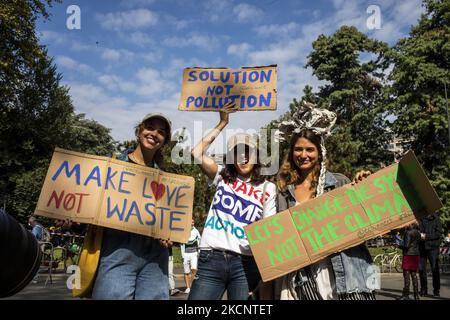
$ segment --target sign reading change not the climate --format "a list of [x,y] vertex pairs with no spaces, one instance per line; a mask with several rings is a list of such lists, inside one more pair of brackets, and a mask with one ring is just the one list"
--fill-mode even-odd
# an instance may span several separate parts
[[261,67],[250,67],[238,69],[216,68],[184,68],[181,95],[179,105],[179,110],[186,111],[218,111],[228,102],[235,102],[239,110],[249,110],[253,111],[270,110],[276,110],[277,100],[277,72],[276,65]]
[[70,219],[76,222],[92,224],[154,237],[183,243],[188,241],[191,227],[194,189],[194,181],[192,177],[166,173],[159,170],[109,158],[79,153],[56,148],[44,182],[36,209],[34,214],[56,219]]
[[332,254],[362,243],[367,240],[412,223],[416,219],[441,208],[442,204],[429,182],[412,151],[409,151],[398,164],[394,164],[379,171],[353,186],[349,184],[331,191],[309,201],[257,222],[244,228],[263,280],[268,281],[318,261]]

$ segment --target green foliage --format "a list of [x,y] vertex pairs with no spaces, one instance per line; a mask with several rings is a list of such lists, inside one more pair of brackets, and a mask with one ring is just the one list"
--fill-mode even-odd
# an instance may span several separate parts
[[393,155],[386,150],[386,146],[390,137],[385,131],[386,125],[384,118],[383,89],[383,71],[390,65],[386,55],[390,52],[387,44],[376,40],[370,39],[354,27],[343,26],[330,36],[320,35],[317,40],[313,42],[313,50],[308,57],[307,67],[311,67],[315,75],[321,80],[326,80],[327,84],[321,86],[316,99],[320,107],[324,107],[337,113],[337,120],[333,135],[327,142],[327,147],[330,170],[351,176],[357,171],[363,169],[377,170],[382,166],[389,164],[393,161]]
[[441,215],[443,222],[450,225],[450,143],[448,135],[448,124],[444,83],[450,93],[450,0],[424,0],[426,12],[421,18],[417,26],[412,27],[409,37],[402,39],[394,46],[391,59],[395,65],[390,76],[393,85],[389,88],[388,95],[391,99],[389,105],[392,114],[396,117],[392,129],[396,135],[410,142],[410,146],[416,154],[444,205]]
[[94,121],[85,119],[83,114],[75,115],[73,106],[68,93],[68,89],[59,84],[61,77],[57,72],[52,60],[48,57],[46,49],[39,45],[35,32],[35,22],[38,16],[49,17],[45,5],[50,5],[55,1],[17,0],[3,3],[0,7],[0,79],[0,148],[2,156],[0,160],[0,179],[1,205],[6,207],[7,211],[23,222],[34,210],[40,191],[54,148],[60,147],[72,150],[101,155],[110,154],[114,148],[113,140],[109,134],[110,130]]
[[[307,67],[311,67],[314,74],[321,80],[326,80],[327,84],[321,87],[317,94],[313,92],[311,87],[307,85],[303,90],[303,95],[300,101],[293,99],[288,112],[269,124],[267,128],[276,128],[276,123],[290,118],[303,101],[315,103],[320,107],[336,112],[337,120],[332,137],[327,140],[328,166],[332,171],[340,172],[350,177],[357,171],[363,169],[377,170],[382,166],[389,164],[393,161],[393,155],[386,150],[386,145],[390,137],[385,130],[387,125],[384,119],[383,72],[388,66],[388,61],[386,57],[389,51],[387,44],[369,38],[354,27],[343,26],[329,37],[321,35],[313,43],[313,50],[308,57]],[[280,145],[282,158],[286,154],[288,143],[284,142]],[[359,61],[364,55],[366,62]]]

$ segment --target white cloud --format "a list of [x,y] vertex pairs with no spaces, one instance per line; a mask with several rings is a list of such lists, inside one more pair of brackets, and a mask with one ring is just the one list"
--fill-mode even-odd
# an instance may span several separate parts
[[111,91],[113,92],[117,92],[118,90],[129,93],[136,92],[137,90],[137,86],[135,82],[127,81],[124,80],[117,76],[108,74],[105,74],[98,77],[98,81]]
[[155,40],[146,33],[138,31],[137,32],[133,32],[124,34],[122,36],[123,39],[129,42],[138,46],[154,45],[155,44]]
[[132,119],[137,116],[131,112],[128,108],[130,104],[126,98],[106,93],[103,88],[87,83],[72,82],[74,83],[66,83],[70,88],[69,94],[70,93],[75,109],[77,113],[85,113],[87,118],[94,119],[103,125],[109,128],[112,128],[112,135],[115,139],[120,140],[129,139],[133,137],[132,132]]
[[228,47],[227,52],[230,55],[235,55],[241,57],[245,56],[252,48],[253,47],[249,44],[244,42],[245,43],[237,44],[233,44]]
[[136,93],[141,96],[149,97],[154,96],[163,96],[168,93],[175,91],[177,86],[173,83],[169,81],[164,79],[159,71],[155,69],[151,68],[140,68],[135,76],[139,79],[140,83],[137,89]]
[[97,14],[96,19],[100,24],[102,28],[109,30],[124,30],[137,29],[152,26],[158,23],[158,15],[155,13],[147,9],[137,9],[135,10],[123,11],[119,12],[103,14]]
[[41,42],[47,45],[55,44],[60,45],[66,43],[66,36],[61,33],[56,32],[48,30],[44,30],[40,32],[39,33],[40,42]]
[[203,10],[205,16],[209,21],[214,23],[220,21],[230,18],[228,17],[230,16],[223,13],[227,12],[231,12],[232,10],[233,0],[210,0],[208,1],[204,1],[203,4],[204,9]]
[[153,4],[156,1],[154,0],[123,0],[120,2],[120,6],[128,8],[143,7],[149,6]]
[[292,39],[283,44],[277,43],[270,45],[267,49],[263,50],[256,50],[249,53],[249,58],[252,65],[258,65],[275,64],[286,63],[291,61],[295,59],[297,63],[301,63],[301,59],[305,53],[306,43],[300,38],[298,39]]
[[116,61],[120,59],[121,57],[121,55],[119,51],[114,49],[111,49],[105,48],[101,54],[101,58],[105,60]]
[[182,59],[184,58],[172,58],[174,59],[170,59],[170,63],[168,67],[164,72],[167,78],[174,79],[181,81],[182,77],[182,73],[184,68],[193,67],[206,67],[210,64],[204,61],[203,61],[196,58],[192,58],[188,60]]
[[185,37],[181,37],[177,36],[167,38],[163,40],[163,44],[170,47],[179,47],[179,48],[191,46],[198,47],[207,51],[211,51],[219,45],[219,42],[217,38],[213,36],[201,34],[192,34]]
[[262,17],[264,13],[263,10],[262,10],[255,6],[244,3],[240,3],[233,8],[233,12],[236,16],[238,21],[242,23],[250,22],[256,20],[257,20]]
[[77,41],[71,41],[71,49],[75,51],[93,51],[96,47],[97,46],[91,45]]
[[163,57],[163,54],[160,49],[155,51],[150,51],[143,53],[142,53],[138,56],[147,62],[152,63],[154,63],[158,61]]
[[68,69],[76,69],[78,65],[78,63],[74,60],[66,56],[57,56],[55,60],[58,66],[64,67]]
[[191,23],[192,22],[184,19],[181,19],[171,15],[165,15],[164,17],[165,23],[166,23],[170,26],[174,27],[175,30],[182,30],[188,27]]
[[58,56],[54,59],[59,68],[60,67],[75,71],[80,72],[84,74],[95,74],[96,72],[93,68],[85,64],[80,63],[67,56]]
[[104,60],[115,62],[119,61],[120,60],[128,60],[133,58],[135,54],[132,52],[125,49],[118,49],[104,48],[100,48],[100,53],[101,51],[100,57]]
[[137,97],[141,97],[157,99],[171,94],[178,91],[178,83],[171,82],[162,75],[158,70],[151,68],[144,67],[137,70],[134,79],[126,80],[119,76],[112,74],[104,74],[98,77],[97,78],[98,82],[106,89],[113,93],[122,92],[129,94],[131,93]]
[[289,22],[291,23],[283,24],[279,25],[281,24],[264,25],[257,27],[254,28],[254,29],[258,36],[271,37],[275,36],[276,37],[281,37],[283,36],[288,37],[292,37],[296,35],[298,35],[298,33],[300,29],[300,25],[294,22]]

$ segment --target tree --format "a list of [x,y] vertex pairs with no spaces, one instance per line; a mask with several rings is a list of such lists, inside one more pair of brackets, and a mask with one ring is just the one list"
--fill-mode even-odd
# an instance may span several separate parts
[[107,129],[95,121],[84,119],[84,115],[75,115],[73,106],[68,93],[68,89],[60,85],[61,75],[57,73],[56,68],[44,47],[39,45],[35,32],[35,21],[41,15],[45,18],[49,17],[45,7],[56,1],[22,0],[4,2],[0,7],[0,34],[2,39],[0,46],[0,147],[2,154],[0,161],[0,188],[2,205],[6,206],[6,210],[23,222],[34,210],[40,191],[54,148],[59,147],[89,153],[105,155],[113,151],[113,141]]
[[350,176],[359,169],[365,169],[378,170],[382,165],[390,164],[393,160],[393,155],[387,151],[386,147],[390,137],[386,133],[385,111],[383,97],[383,88],[384,72],[390,64],[386,56],[389,52],[389,48],[386,43],[369,38],[354,27],[343,26],[330,36],[320,35],[317,40],[313,42],[313,50],[308,57],[307,67],[311,67],[318,79],[328,81],[325,85],[321,86],[317,96],[318,105],[337,113],[336,126],[331,137],[327,143],[327,151],[331,160],[330,169]]
[[417,26],[412,27],[409,37],[399,40],[393,49],[392,61],[395,65],[390,76],[392,85],[388,93],[391,98],[389,106],[394,117],[393,131],[398,137],[402,138],[415,153],[427,174],[444,205],[441,216],[444,223],[450,225],[450,143],[448,136],[448,121],[446,111],[446,102],[444,90],[444,83],[450,88],[450,0],[425,0],[424,4],[426,11],[422,16]]

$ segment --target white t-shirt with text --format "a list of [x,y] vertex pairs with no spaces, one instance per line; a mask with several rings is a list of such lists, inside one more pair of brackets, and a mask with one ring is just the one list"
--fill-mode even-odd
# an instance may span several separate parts
[[217,173],[214,179],[210,184],[216,186],[216,192],[210,208],[203,232],[200,245],[200,249],[215,249],[232,251],[244,255],[252,255],[248,241],[243,227],[254,222],[272,215],[276,214],[276,187],[274,183],[266,181],[257,185],[253,185],[248,181],[238,178],[233,182],[229,183],[225,182],[220,174],[223,168],[219,165]]

